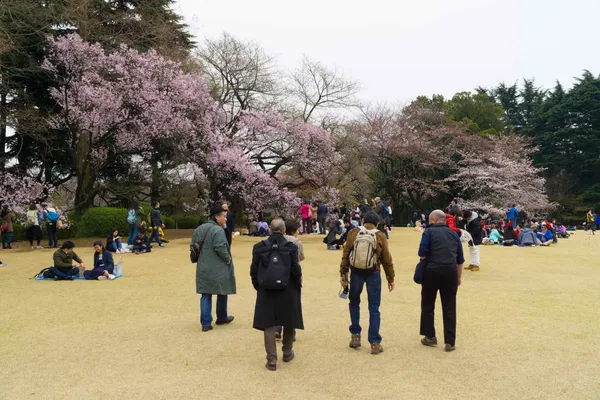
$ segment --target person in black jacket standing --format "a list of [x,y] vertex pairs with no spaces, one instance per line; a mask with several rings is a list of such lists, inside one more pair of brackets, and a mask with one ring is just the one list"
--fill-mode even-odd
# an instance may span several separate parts
[[[257,292],[253,328],[264,331],[264,343],[267,356],[266,368],[275,372],[277,361],[276,338],[277,327],[283,326],[283,362],[290,362],[294,357],[293,347],[294,333],[295,329],[304,329],[301,302],[302,271],[299,262],[297,245],[284,239],[285,225],[283,219],[277,218],[271,222],[270,229],[271,236],[266,240],[258,243],[254,246],[250,273],[253,286]],[[260,269],[264,270],[270,261],[270,252],[274,244],[284,251],[280,252],[281,263],[290,263],[289,283],[283,289],[277,290],[267,289],[262,287],[259,279],[261,275]]]
[[165,226],[162,220],[160,209],[160,202],[157,201],[152,204],[153,208],[150,213],[150,222],[153,228],[150,240],[151,243],[154,238],[161,249],[163,246],[160,238],[159,229],[157,228],[162,227],[164,230]]
[[223,210],[227,212],[227,220],[225,228],[226,237],[229,245],[231,246],[232,242],[233,234],[235,231],[235,216],[231,210],[230,212],[229,206],[227,202],[223,202],[222,207]]
[[418,253],[419,257],[426,262],[425,277],[422,285],[420,334],[424,336],[420,343],[426,346],[437,346],[437,341],[434,324],[434,312],[437,293],[439,291],[441,297],[443,316],[445,351],[449,352],[455,350],[456,325],[456,296],[458,287],[461,283],[462,267],[464,260],[462,245],[457,234],[447,226],[445,213],[441,210],[434,210],[429,217],[430,227],[423,233]]

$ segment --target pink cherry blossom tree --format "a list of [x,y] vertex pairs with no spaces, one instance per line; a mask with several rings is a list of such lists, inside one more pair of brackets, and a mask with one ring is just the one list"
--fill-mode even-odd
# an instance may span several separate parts
[[518,208],[530,212],[547,211],[555,208],[556,204],[550,202],[545,193],[545,179],[540,175],[544,169],[534,167],[530,158],[535,149],[530,147],[526,139],[515,135],[502,137],[490,137],[478,142],[479,147],[471,147],[460,151],[461,159],[458,163],[458,170],[445,180],[454,183],[459,191],[459,195],[465,199],[463,207],[486,211],[492,214],[502,216],[512,204],[516,204]]
[[77,186],[75,194],[75,209],[79,215],[92,204],[98,190],[97,183],[100,170],[107,165],[109,158],[119,154],[141,152],[150,148],[152,141],[169,139],[177,143],[188,143],[191,136],[214,134],[215,121],[219,118],[202,77],[183,73],[178,64],[160,56],[155,52],[140,53],[125,46],[110,54],[105,52],[99,44],[88,44],[75,34],[52,40],[48,58],[43,65],[59,84],[51,92],[61,111],[49,122],[52,126],[67,133],[66,146],[69,150],[77,179]]
[[16,209],[25,205],[39,202],[46,197],[44,185],[38,182],[34,179],[8,170],[0,170],[0,206],[6,205],[12,209]]

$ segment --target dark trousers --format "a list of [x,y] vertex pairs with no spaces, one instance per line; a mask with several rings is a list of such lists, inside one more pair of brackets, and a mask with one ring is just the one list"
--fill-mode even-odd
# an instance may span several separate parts
[[58,246],[57,231],[56,224],[52,222],[49,222],[47,226],[48,234],[49,247],[52,248],[52,247],[57,248]]
[[152,242],[153,240],[153,239],[157,242],[159,246],[162,244],[158,228],[160,226],[154,226],[152,232],[151,236],[149,241]]
[[51,267],[50,270],[54,275],[56,277],[60,280],[62,280],[68,277],[73,277],[79,274],[79,268],[75,267],[70,268],[63,268]]
[[[276,335],[277,329],[278,327],[275,326],[264,329],[264,342],[265,348],[267,355],[267,361],[271,364],[277,363]],[[283,354],[286,355],[290,354],[293,346],[294,330],[293,328],[284,327],[283,330],[282,345]]]
[[325,228],[326,220],[326,215],[320,215],[319,217],[318,215],[317,221],[319,225],[319,233],[322,234],[326,234],[326,226]]
[[458,287],[457,282],[457,270],[454,268],[426,268],[424,283],[422,284],[420,334],[429,338],[436,337],[434,322],[434,314],[436,298],[438,289],[440,293],[443,313],[444,337],[445,344],[455,345],[456,327],[456,296]]
[[311,219],[309,218],[303,218],[302,221],[302,229],[304,234],[310,234],[312,229],[311,224]]

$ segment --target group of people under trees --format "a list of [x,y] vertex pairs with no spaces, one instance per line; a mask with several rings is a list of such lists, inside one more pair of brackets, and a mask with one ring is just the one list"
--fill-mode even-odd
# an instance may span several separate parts
[[[25,230],[26,238],[29,242],[32,249],[43,249],[41,244],[43,232],[43,226],[46,226],[48,238],[48,248],[58,248],[58,231],[63,224],[62,219],[55,208],[46,204],[42,204],[40,208],[35,204],[31,204],[28,208],[25,217]],[[7,205],[3,205],[0,210],[0,229],[2,241],[2,249],[11,251],[14,238],[14,232],[16,213]]]

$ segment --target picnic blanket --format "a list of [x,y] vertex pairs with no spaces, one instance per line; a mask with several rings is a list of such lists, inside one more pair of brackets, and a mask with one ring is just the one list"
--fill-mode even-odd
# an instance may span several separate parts
[[[40,276],[41,277],[34,278],[34,280],[45,281],[52,281],[55,279],[51,278],[44,278]],[[86,279],[82,276],[74,276],[73,279],[76,280],[84,280]],[[115,278],[113,279],[117,279],[123,276],[124,275],[115,275]]]

